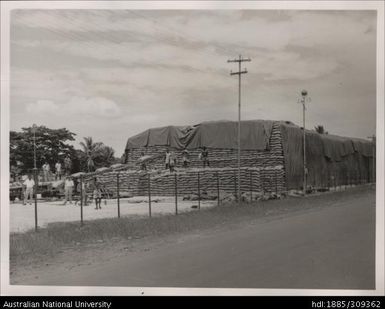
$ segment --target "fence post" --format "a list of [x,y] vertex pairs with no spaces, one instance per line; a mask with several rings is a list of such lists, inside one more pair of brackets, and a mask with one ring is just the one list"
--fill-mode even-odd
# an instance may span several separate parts
[[150,175],[148,172],[148,199],[149,211],[149,215],[150,219],[152,215],[151,202],[151,186],[150,179]]
[[200,173],[199,170],[197,174],[198,188],[198,209],[200,210],[201,205],[201,201],[200,188]]
[[276,195],[278,195],[278,188],[277,175],[277,171],[275,168],[274,172],[275,170],[275,190],[276,188],[275,192],[276,190]]
[[237,189],[237,179],[236,170],[234,170],[234,194],[237,202],[239,202],[238,198]]
[[347,181],[346,180],[347,184],[347,188],[348,186],[350,189],[350,184],[349,180],[350,180],[349,176],[349,172],[347,171],[346,175]]
[[83,177],[81,174],[80,179],[80,187],[81,189],[80,196],[81,194],[80,198],[81,202],[80,203],[80,208],[81,222],[81,226],[83,226]]
[[217,197],[218,207],[220,204],[220,197],[219,182],[219,174],[217,170],[216,174],[217,182]]
[[317,183],[316,173],[317,172],[313,171],[313,192],[316,192],[317,188],[316,181]]
[[118,171],[117,176],[117,206],[118,214],[118,218],[120,218],[120,176]]
[[130,177],[131,175],[127,173],[126,178],[127,176],[126,180],[127,178],[127,184],[128,196],[130,196]]
[[351,179],[351,175],[349,171],[347,173],[347,180],[349,188],[353,187],[352,186]]
[[[340,182],[340,176],[338,172],[335,173],[336,185],[336,191],[338,191],[340,189],[342,188],[339,186]],[[338,190],[337,189],[338,187]]]
[[175,213],[177,216],[178,212],[178,203],[177,199],[178,195],[177,178],[177,174],[175,172],[174,176],[175,192]]
[[344,176],[344,188],[346,191],[347,187],[347,171],[345,171]]
[[[34,171],[33,175],[35,179],[34,182],[35,180],[35,231],[36,233],[38,228],[37,221],[37,197],[38,181],[37,172],[37,168],[34,168],[33,171]],[[34,194],[32,194],[31,199],[33,195]]]
[[264,180],[263,175],[263,171],[261,170],[259,170],[259,178],[262,191],[262,195],[264,196],[265,195]]
[[334,183],[335,191],[337,191],[337,176],[335,175],[337,175],[335,171],[334,173]]
[[345,177],[343,170],[340,174],[340,180],[341,178],[340,183],[340,189],[342,192],[345,188],[344,187],[345,179],[344,181]]
[[350,186],[350,181],[349,172],[347,169],[346,174],[346,187],[349,188]]
[[250,202],[252,202],[252,196],[253,182],[252,175],[252,171],[250,168]]

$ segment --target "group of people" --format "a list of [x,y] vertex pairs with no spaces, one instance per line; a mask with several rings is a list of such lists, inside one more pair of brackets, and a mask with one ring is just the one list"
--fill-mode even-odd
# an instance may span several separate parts
[[[165,169],[169,169],[171,173],[175,171],[175,167],[177,163],[177,157],[175,153],[168,148],[167,148],[164,155],[165,161]],[[202,160],[203,168],[210,166],[209,161],[209,155],[208,151],[206,147],[202,147],[198,157],[201,162]],[[148,162],[151,158],[155,158],[159,156],[151,156],[147,155],[143,152],[141,152],[141,156],[139,157],[138,162],[140,165],[141,170],[147,170],[147,166],[146,162]],[[190,164],[190,153],[185,147],[181,153],[182,157],[182,167],[187,168]]]
[[[43,174],[43,181],[47,182],[52,180],[51,177],[51,168],[48,162],[47,161],[43,164],[42,168]],[[62,165],[60,161],[57,161],[54,166],[55,170],[54,175],[55,173],[55,180],[60,180],[62,179],[63,171]],[[70,172],[72,168],[72,163],[71,159],[67,156],[63,161],[64,165],[64,174],[70,173]]]
[[[165,168],[170,170],[170,172],[174,172],[175,167],[176,163],[176,156],[174,152],[170,152],[169,148],[168,150],[167,148],[165,155]],[[198,157],[202,162],[204,169],[207,165],[209,168],[209,160],[208,155],[209,155],[208,151],[206,147],[203,147],[200,152],[198,156]],[[188,167],[190,163],[190,155],[189,151],[185,148],[182,152],[182,163],[184,168]]]
[[[23,205],[27,204],[32,205],[33,196],[34,194],[35,182],[30,173],[26,179],[23,183],[24,197]],[[63,205],[66,205],[67,203],[72,204],[73,200],[73,193],[75,185],[73,180],[71,176],[66,176],[64,183],[64,201]],[[94,183],[93,198],[95,202],[95,209],[101,209],[102,190],[100,185],[95,178]],[[79,182],[78,185],[77,190],[80,194],[80,197],[83,201],[84,205],[87,205],[87,189],[89,189],[89,183],[83,182]]]
[[169,148],[168,150],[167,148],[165,155],[165,168],[170,170],[170,172],[173,172],[176,164],[176,156],[174,152],[170,152]]
[[[102,190],[101,187],[100,183],[98,182],[96,178],[93,181],[93,193],[92,195],[95,202],[95,208],[96,210],[101,209]],[[82,203],[86,206],[88,203],[88,197],[87,192],[89,189],[91,184],[88,182],[83,181],[78,183],[77,190]],[[65,197],[64,204],[65,206],[68,201],[71,205],[72,203],[72,197],[74,185],[72,178],[68,176],[65,181],[64,184],[64,189]]]
[[[24,199],[23,203],[25,206],[28,202],[31,206],[32,202],[34,193],[35,184],[35,180],[33,179],[31,174],[30,173],[25,181],[24,179],[23,185],[24,195]],[[72,199],[74,184],[74,182],[70,176],[67,176],[64,182],[64,206],[68,201],[71,205],[72,203]]]
[[[170,152],[168,148],[166,151],[165,160],[165,167],[166,169],[170,169],[171,173],[173,171],[176,164],[176,155],[172,152]],[[204,168],[207,166],[209,167],[208,151],[206,147],[202,147],[202,148],[198,156],[199,160],[201,160]],[[188,167],[190,163],[190,155],[189,151],[185,148],[182,152],[182,163],[184,168]]]

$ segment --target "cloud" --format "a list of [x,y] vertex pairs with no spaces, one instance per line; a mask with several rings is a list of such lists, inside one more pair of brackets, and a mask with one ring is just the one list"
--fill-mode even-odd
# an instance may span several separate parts
[[[309,108],[309,127],[321,123],[331,132],[343,134],[343,130],[354,132],[362,136],[372,135],[375,124],[376,16],[374,11],[318,11],[290,10],[278,11],[260,10],[138,11],[116,10],[15,10],[11,17],[11,124],[17,129],[29,121],[25,111],[34,116],[34,120],[51,125],[67,126],[83,136],[98,135],[106,141],[114,140],[116,147],[131,134],[154,126],[192,123],[214,119],[234,119],[237,114],[237,79],[229,75],[230,70],[238,70],[236,64],[226,62],[240,53],[253,61],[242,65],[249,70],[242,80],[242,107],[245,118],[287,119],[298,122],[302,121],[297,102],[298,92],[304,88],[308,90],[314,103]],[[345,129],[343,119],[349,119]],[[125,134],[118,135],[124,127]]]
[[[12,47],[27,50],[33,55],[51,52],[60,57],[75,57],[92,59],[100,62],[102,67],[94,70],[96,75],[109,75],[113,69],[119,75],[115,68],[117,63],[126,68],[126,77],[112,76],[118,80],[148,80],[142,87],[154,85],[151,78],[156,75],[156,82],[163,88],[181,83],[181,73],[186,81],[182,86],[195,84],[199,87],[207,83],[208,87],[218,82],[231,68],[226,62],[228,58],[236,56],[240,51],[253,60],[248,66],[250,73],[257,72],[264,75],[264,81],[281,80],[304,80],[326,76],[339,68],[340,63],[357,64],[365,55],[365,46],[372,44],[375,39],[375,31],[367,31],[375,28],[375,20],[372,13],[366,11],[354,13],[326,11],[244,11],[182,11],[178,13],[167,11],[89,10],[85,11],[71,10],[30,11],[17,10],[12,17],[12,25],[24,29],[37,29],[41,34],[28,38],[16,35],[12,41]],[[173,79],[177,79],[180,83],[174,83]],[[50,32],[51,36],[42,36]],[[162,73],[168,74],[161,78]]]
[[71,112],[75,112],[78,113],[98,116],[103,117],[116,117],[120,115],[120,109],[116,103],[109,99],[98,97],[87,98],[79,97],[73,97],[66,105],[66,109]]
[[26,108],[26,110],[28,113],[47,114],[56,113],[59,109],[59,108],[53,101],[47,100],[38,100],[37,102],[28,104]]
[[[41,49],[59,52],[64,56],[68,55],[93,58],[102,61],[113,61],[121,63],[123,67],[111,66],[105,66],[94,68],[82,68],[81,71],[88,80],[123,81],[142,87],[156,85],[161,88],[176,88],[180,85],[186,87],[196,86],[205,88],[220,84],[227,85],[225,78],[233,67],[227,63],[227,58],[207,49],[194,50],[181,46],[176,46],[164,44],[155,44],[142,46],[136,43],[120,43],[92,42],[94,43],[63,41],[47,41],[38,45],[28,40],[23,40],[13,44],[23,48],[39,45]],[[265,74],[265,80],[297,79],[302,80],[324,76],[336,69],[338,65],[337,60],[327,56],[302,55],[299,51],[278,51],[264,52],[248,49],[253,62],[246,65],[252,73]],[[31,50],[31,52],[40,52],[40,50]],[[137,85],[138,81],[145,82]]]
[[152,42],[174,44],[203,44],[214,47],[222,53],[237,53],[240,49],[249,48],[261,48],[265,50],[282,50],[290,44],[301,46],[322,46],[331,43],[343,46],[350,42],[359,41],[353,39],[358,37],[364,38],[367,31],[376,27],[374,11],[360,11],[356,12],[340,11],[265,11],[254,10],[202,11],[174,11],[97,10],[16,10],[12,16],[12,25],[38,29],[44,29],[54,32],[59,35],[68,36],[75,40],[106,41],[123,43],[128,42]]
[[91,97],[87,98],[81,97],[72,97],[69,101],[64,104],[60,104],[49,100],[39,100],[36,102],[27,104],[26,109],[27,113],[37,114],[41,116],[52,115],[67,117],[91,117],[89,116],[108,118],[119,117],[121,112],[119,106],[112,100],[101,97]]

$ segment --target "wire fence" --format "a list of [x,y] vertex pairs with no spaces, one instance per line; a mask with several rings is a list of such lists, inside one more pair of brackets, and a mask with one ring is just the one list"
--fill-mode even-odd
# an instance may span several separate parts
[[[299,187],[289,189],[283,168],[260,169],[256,168],[242,168],[240,180],[236,168],[221,169],[210,168],[206,169],[179,170],[172,172],[134,171],[136,172],[122,171],[110,172],[92,176],[82,175],[75,179],[75,191],[65,198],[75,203],[79,208],[79,215],[78,219],[83,227],[86,220],[95,219],[89,211],[85,212],[85,207],[95,204],[96,208],[104,200],[104,206],[108,205],[110,217],[114,216],[118,218],[129,215],[147,215],[151,218],[154,214],[163,213],[162,207],[167,208],[167,213],[172,213],[176,215],[187,210],[200,210],[203,202],[207,206],[220,206],[224,203],[233,202],[251,202],[263,199],[280,198],[287,195],[299,195],[303,188]],[[307,176],[307,193],[330,191],[340,191],[363,184],[374,182],[373,179],[356,171],[351,171],[344,173],[329,173],[328,177],[318,177],[310,172]],[[39,191],[36,178],[36,184],[34,189],[35,221],[35,229],[38,230],[38,204],[45,202],[37,198]],[[134,197],[140,197],[139,202],[133,200],[130,205],[137,204],[137,208],[133,207],[127,213],[127,206]],[[241,200],[238,200],[238,181],[241,181]],[[167,202],[163,203],[158,201],[159,196],[167,196]],[[297,176],[295,182],[301,183],[304,176]],[[101,195],[94,193],[97,185]],[[134,208],[138,210],[136,214]]]

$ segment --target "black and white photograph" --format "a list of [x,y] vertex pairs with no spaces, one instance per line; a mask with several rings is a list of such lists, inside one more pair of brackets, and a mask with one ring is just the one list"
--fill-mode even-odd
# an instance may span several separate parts
[[10,1],[2,4],[1,135],[1,265],[2,295],[144,295],[384,295],[384,3],[380,1],[252,1],[248,2],[224,1],[139,1]]

